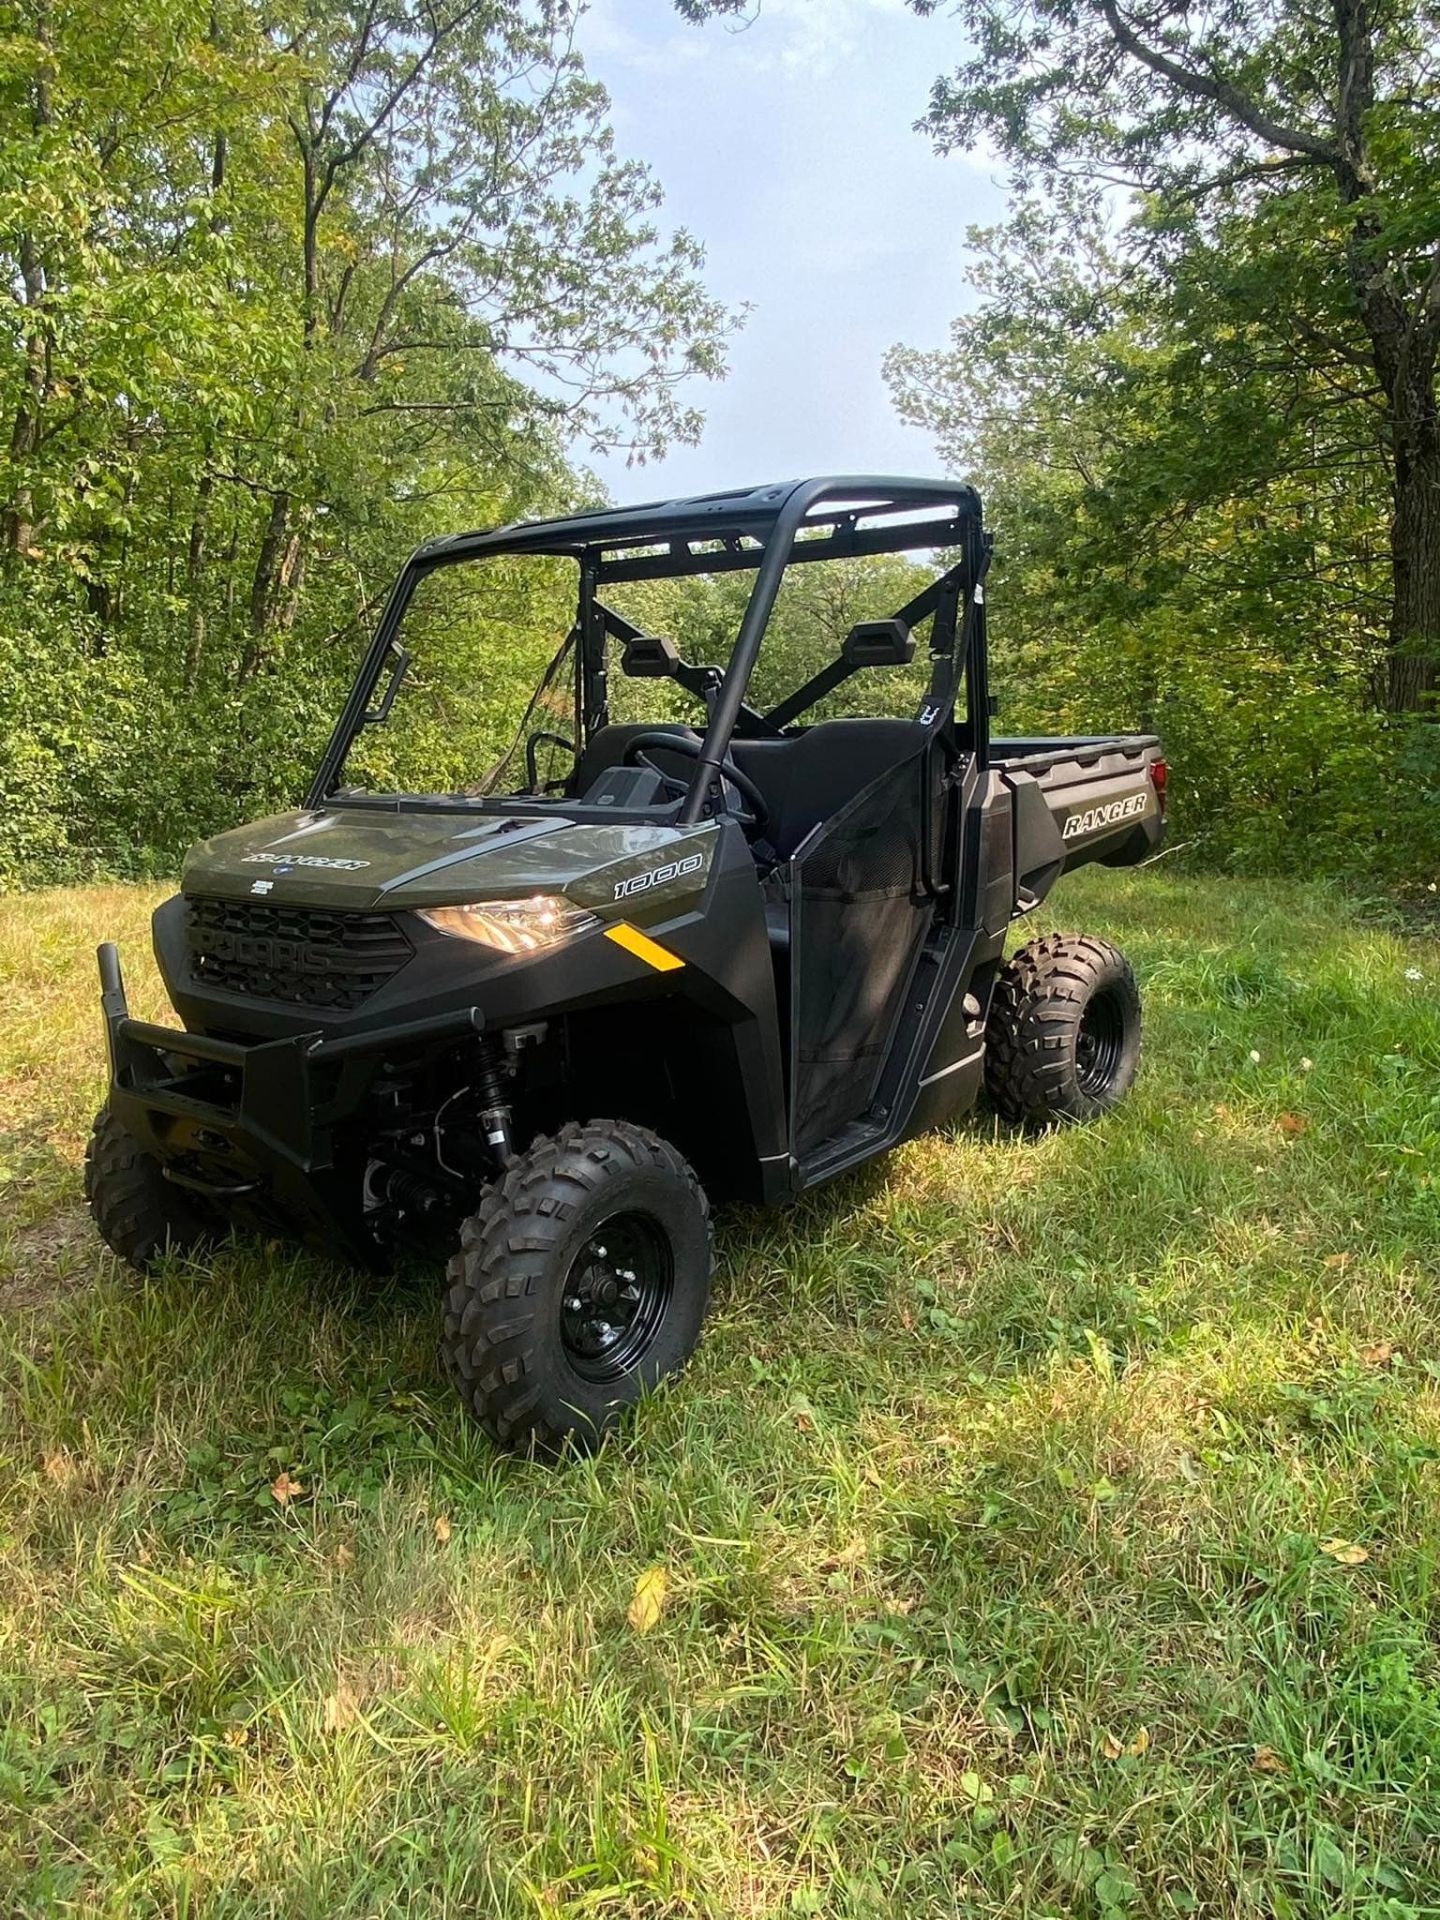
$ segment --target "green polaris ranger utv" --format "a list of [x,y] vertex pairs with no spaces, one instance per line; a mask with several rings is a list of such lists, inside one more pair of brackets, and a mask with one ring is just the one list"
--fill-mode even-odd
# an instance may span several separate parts
[[[1005,1119],[1039,1125],[1100,1115],[1123,1095],[1137,1070],[1140,1014],[1134,976],[1115,948],[1083,935],[1043,935],[1004,958],[1006,935],[1072,864],[1142,860],[1163,833],[1165,766],[1153,735],[1003,739],[991,734],[983,583],[991,550],[976,492],[963,484],[837,476],[436,539],[402,569],[301,807],[199,844],[154,920],[155,952],[181,1027],[131,1018],[114,945],[98,953],[112,1082],[86,1160],[87,1199],[108,1246],[137,1267],[247,1225],[383,1268],[416,1253],[448,1261],[441,1357],[462,1398],[500,1443],[546,1453],[595,1440],[633,1399],[684,1362],[700,1333],[712,1268],[710,1198],[780,1204],[988,1097]],[[908,551],[906,602],[851,626],[801,683],[760,698],[777,600],[801,568]],[[736,631],[709,626],[724,662],[689,661],[643,610],[734,573],[754,576]],[[497,688],[515,693],[521,723],[494,764],[474,761],[471,717]],[[524,569],[538,567],[555,616],[542,656],[514,608]],[[427,644],[449,663],[447,686],[426,663]]]

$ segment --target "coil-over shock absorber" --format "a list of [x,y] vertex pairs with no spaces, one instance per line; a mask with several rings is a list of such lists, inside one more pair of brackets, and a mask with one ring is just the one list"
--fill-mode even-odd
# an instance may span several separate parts
[[475,1085],[481,1108],[481,1122],[486,1141],[502,1167],[509,1165],[513,1157],[511,1129],[511,1107],[507,1097],[508,1062],[504,1048],[494,1037],[486,1036],[479,1043]]

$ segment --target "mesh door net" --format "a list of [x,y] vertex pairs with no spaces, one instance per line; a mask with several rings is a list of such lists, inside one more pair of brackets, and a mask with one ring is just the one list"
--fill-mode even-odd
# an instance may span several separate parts
[[797,978],[791,983],[796,1052],[793,1080],[793,1139],[800,1155],[819,1144],[869,1107],[914,963],[934,909],[921,873],[922,782],[929,777],[930,755],[924,751],[883,774],[805,842],[791,870]]

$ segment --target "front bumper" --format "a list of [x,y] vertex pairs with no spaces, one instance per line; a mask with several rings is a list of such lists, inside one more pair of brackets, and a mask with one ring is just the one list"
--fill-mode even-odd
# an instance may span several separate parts
[[199,1035],[138,1020],[129,1015],[117,947],[108,941],[97,950],[110,1066],[109,1107],[134,1138],[158,1160],[167,1178],[242,1217],[290,1226],[312,1241],[369,1263],[377,1251],[360,1229],[359,1202],[363,1163],[350,1164],[336,1133],[359,1111],[385,1058],[408,1046],[462,1039],[483,1029],[483,1015],[474,1007],[340,1038],[313,1031],[252,1043]]

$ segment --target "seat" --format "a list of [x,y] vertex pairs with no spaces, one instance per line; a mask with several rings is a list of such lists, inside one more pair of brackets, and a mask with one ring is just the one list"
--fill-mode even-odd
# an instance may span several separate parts
[[919,750],[926,732],[915,720],[842,718],[818,723],[798,735],[776,740],[732,740],[731,755],[737,765],[757,783],[772,808],[767,837],[778,859],[788,860],[817,825],[832,816],[880,775]]
[[[788,860],[817,825],[831,817],[883,773],[919,750],[926,732],[915,720],[843,718],[822,722],[792,736],[773,739],[732,739],[730,753],[737,766],[757,782],[772,812],[765,837],[778,860]],[[695,730],[676,723],[614,723],[597,730],[580,756],[575,775],[575,794],[583,797],[602,774],[621,763],[631,742],[644,733],[670,733],[699,741]],[[663,771],[687,780],[694,772],[694,758],[658,749],[646,754]]]

